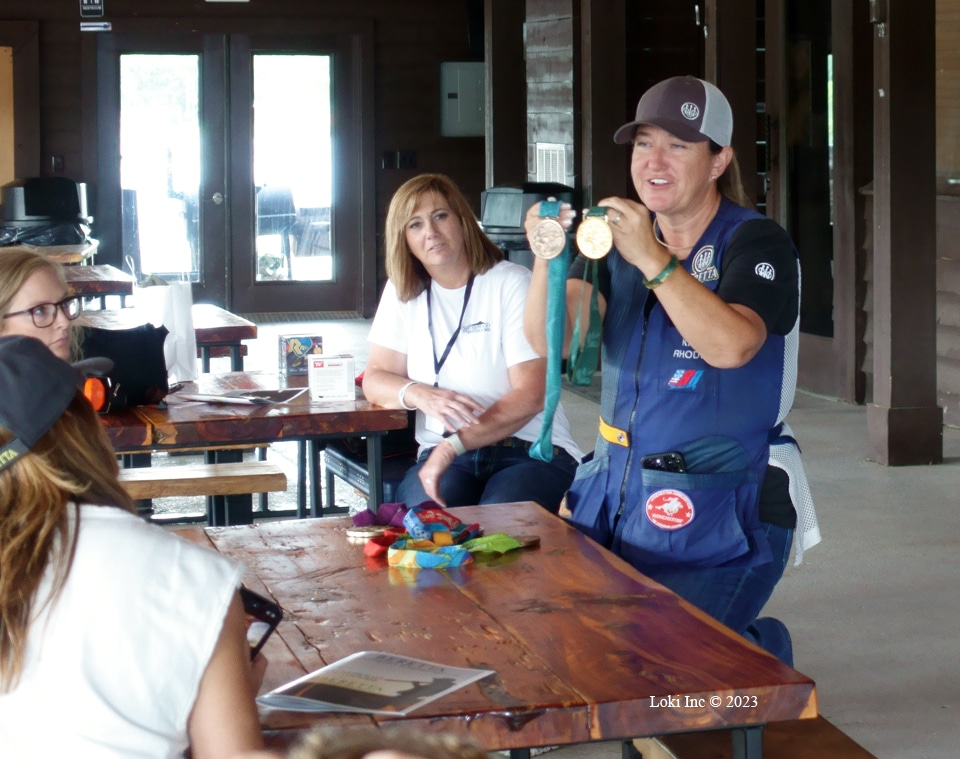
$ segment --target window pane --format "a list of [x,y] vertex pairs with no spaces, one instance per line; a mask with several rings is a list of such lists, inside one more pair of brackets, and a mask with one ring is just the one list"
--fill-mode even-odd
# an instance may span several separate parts
[[256,198],[256,231],[257,280],[331,281],[336,277],[331,242],[332,168],[330,81],[330,55],[310,55],[255,54],[254,59],[254,100],[253,157]]
[[199,91],[199,55],[163,55],[125,54],[120,59],[121,114],[120,123],[121,182],[124,198],[124,250],[139,260],[133,262],[137,271],[144,275],[158,274],[168,278],[199,281],[200,261],[199,228],[199,197],[201,160],[198,95]]

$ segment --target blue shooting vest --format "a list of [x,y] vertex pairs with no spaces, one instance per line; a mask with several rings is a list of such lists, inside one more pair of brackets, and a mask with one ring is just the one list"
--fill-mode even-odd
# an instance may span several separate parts
[[[580,465],[566,500],[575,526],[640,569],[689,569],[763,564],[772,557],[759,521],[759,494],[768,463],[770,442],[779,434],[778,419],[783,384],[785,345],[783,336],[771,335],[749,363],[733,370],[711,367],[683,339],[651,291],[644,287],[642,273],[613,250],[609,256],[611,289],[603,335],[601,420],[626,434],[628,445],[609,442],[617,435],[598,436],[593,458]],[[724,199],[715,217],[682,266],[708,288],[717,290],[726,244],[734,230],[747,220],[765,217]],[[686,473],[643,468],[640,461],[647,455],[679,451],[686,461]]]

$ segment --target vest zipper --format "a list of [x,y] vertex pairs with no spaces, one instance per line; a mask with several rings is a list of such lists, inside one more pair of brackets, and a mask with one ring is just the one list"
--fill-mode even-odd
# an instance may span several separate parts
[[630,442],[627,455],[627,459],[621,484],[618,509],[614,519],[613,530],[614,536],[621,517],[625,510],[625,496],[634,454],[633,435],[634,422],[639,404],[640,384],[640,369],[645,347],[650,312],[655,304],[655,297],[651,292],[644,307],[644,315],[642,327],[643,331],[638,356],[636,370],[634,374],[635,382],[635,400],[634,407],[631,413],[627,430]]

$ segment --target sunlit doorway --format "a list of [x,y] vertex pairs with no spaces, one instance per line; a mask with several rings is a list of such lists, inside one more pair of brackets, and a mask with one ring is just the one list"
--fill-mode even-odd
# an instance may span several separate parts
[[[255,54],[253,62],[254,98],[253,160],[256,198],[256,280],[332,281],[333,277],[333,258],[331,246],[332,165],[330,87],[330,57],[322,55]],[[291,104],[295,104],[295,117],[291,118]]]
[[111,35],[97,40],[100,181],[97,191],[98,233],[102,250],[121,250],[120,259],[140,276],[153,275],[194,282],[194,300],[220,304],[238,313],[322,311],[370,312],[375,301],[376,232],[371,204],[373,169],[361,161],[361,146],[372,141],[371,109],[362,80],[369,68],[360,65],[363,33],[292,35],[140,33]]
[[169,54],[125,54],[120,57],[120,174],[123,197],[123,242],[125,267],[141,277],[155,275],[168,279],[199,282],[201,269],[200,213],[199,208],[201,155],[199,98],[200,86],[200,56]]

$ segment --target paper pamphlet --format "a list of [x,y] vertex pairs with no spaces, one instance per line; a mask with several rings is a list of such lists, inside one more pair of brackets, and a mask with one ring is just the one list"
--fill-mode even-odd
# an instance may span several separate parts
[[221,394],[202,394],[178,393],[176,397],[183,400],[213,403],[221,403],[251,405],[288,403],[305,392],[307,388],[290,388],[279,390],[239,390]]
[[464,686],[495,673],[491,670],[452,667],[394,654],[364,651],[349,656],[259,697],[257,703],[271,708],[295,711],[326,712],[346,712],[404,716],[422,706]]

